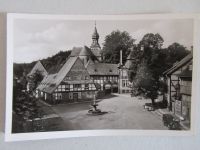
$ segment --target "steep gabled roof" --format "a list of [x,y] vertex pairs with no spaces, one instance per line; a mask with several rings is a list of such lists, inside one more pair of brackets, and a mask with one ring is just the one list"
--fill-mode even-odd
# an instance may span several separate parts
[[80,53],[82,49],[82,47],[73,47],[73,48],[70,55],[71,57],[75,57],[79,56]]
[[100,56],[100,52],[99,52],[96,50],[92,50],[86,46],[82,46],[84,47],[74,47],[72,50],[71,54],[70,55],[71,57],[84,56],[89,56],[93,58],[95,57],[96,59],[96,56]]
[[48,73],[40,61],[38,61],[34,66],[32,69],[28,74],[28,76],[32,75],[33,74],[37,71],[40,71],[43,76],[47,75]]
[[93,55],[97,57],[101,57],[101,54],[100,49],[93,49],[91,50],[93,54]]
[[56,85],[54,82],[55,77],[56,79],[57,74],[50,74],[46,76],[41,82],[37,88],[37,90],[43,91],[48,93],[52,93],[57,86]]
[[180,68],[185,65],[193,59],[192,53],[189,54],[180,61],[177,63],[172,67],[163,73],[163,75],[169,75],[176,71]]
[[73,48],[71,53],[70,56],[71,57],[87,56],[92,60],[95,61],[99,61],[97,57],[96,56],[96,52],[94,55],[94,51],[89,48],[86,46],[82,47],[75,47]]
[[74,64],[77,60],[77,59],[81,59],[78,57],[69,57],[69,58],[57,74],[53,74],[49,75],[43,79],[41,83],[40,84],[37,89],[41,91],[43,91],[47,93],[51,93],[55,90],[65,77],[71,69]]
[[85,47],[82,47],[80,52],[79,55],[80,56],[93,56],[94,55],[91,51],[87,46],[83,46]]
[[87,69],[88,65],[91,65],[95,63],[90,57],[86,65],[85,66]]
[[132,64],[131,60],[127,60],[124,66],[129,69],[130,68]]
[[118,65],[116,64],[100,63],[93,63],[95,64],[91,64],[87,66],[88,73],[91,75],[119,75],[118,70]]

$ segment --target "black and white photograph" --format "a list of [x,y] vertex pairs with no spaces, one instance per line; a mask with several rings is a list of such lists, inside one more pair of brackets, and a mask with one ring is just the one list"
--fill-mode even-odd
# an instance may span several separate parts
[[7,107],[11,111],[9,119],[10,125],[8,127],[11,133],[16,135],[22,133],[37,133],[61,131],[106,130],[163,131],[178,132],[191,131],[192,105],[192,97],[193,48],[194,28],[194,19],[190,18],[175,18],[149,17],[136,18],[132,17],[87,16],[79,17],[75,16],[43,15],[36,14],[17,17],[8,22],[8,50],[10,47],[9,58],[11,71],[9,75],[9,83],[7,82]]

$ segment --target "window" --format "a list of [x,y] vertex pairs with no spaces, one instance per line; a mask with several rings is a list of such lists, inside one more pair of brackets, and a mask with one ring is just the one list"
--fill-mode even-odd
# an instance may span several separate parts
[[62,100],[60,99],[62,99],[62,94],[60,93],[58,93],[58,99]]
[[58,86],[58,91],[61,91],[62,89],[61,85]]
[[74,90],[76,91],[77,90],[81,90],[81,84],[74,84]]
[[126,87],[128,87],[128,80],[126,80]]
[[68,91],[70,90],[70,87],[68,83],[66,86],[65,84],[65,90]]
[[91,84],[89,84],[89,88],[91,91]]
[[89,90],[89,84],[85,84],[85,90]]
[[56,100],[61,100],[62,98],[62,94],[60,93],[56,93],[55,92],[54,97]]
[[127,80],[122,80],[122,87],[128,87],[129,85],[129,81]]
[[74,85],[70,84],[70,91],[73,91],[73,86]]
[[57,89],[57,91],[65,91],[65,87],[67,86],[64,85],[59,85]]
[[81,84],[74,84],[74,88],[81,88]]
[[122,80],[122,87],[126,87],[126,83],[125,80]]

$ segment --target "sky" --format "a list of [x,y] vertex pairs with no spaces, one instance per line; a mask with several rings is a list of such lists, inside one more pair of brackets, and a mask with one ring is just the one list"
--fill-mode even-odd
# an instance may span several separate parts
[[[89,47],[92,41],[92,35],[94,28],[95,21],[91,20],[59,20],[19,19],[15,19],[13,28],[14,30],[13,36],[14,52],[14,62],[19,63],[27,63],[52,56],[60,51],[70,50],[74,47],[80,47],[85,45]],[[159,33],[163,37],[164,41],[163,47],[168,47],[171,43],[177,42],[181,44],[190,49],[193,44],[193,21],[190,19],[167,19],[163,20],[97,20],[96,25],[98,32],[100,36],[99,43],[102,46],[106,35],[110,34],[114,30],[126,31],[136,40],[135,44],[139,42],[145,34],[150,33]]]

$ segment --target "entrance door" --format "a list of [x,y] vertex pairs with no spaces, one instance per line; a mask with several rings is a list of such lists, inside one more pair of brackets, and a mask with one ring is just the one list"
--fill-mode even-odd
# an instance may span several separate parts
[[74,102],[77,102],[78,100],[78,93],[73,93],[73,98]]

